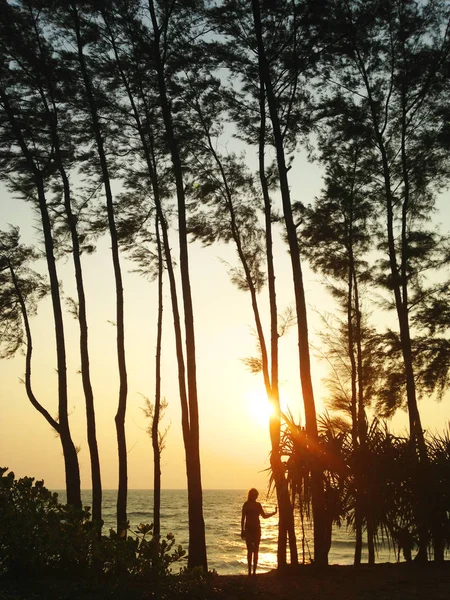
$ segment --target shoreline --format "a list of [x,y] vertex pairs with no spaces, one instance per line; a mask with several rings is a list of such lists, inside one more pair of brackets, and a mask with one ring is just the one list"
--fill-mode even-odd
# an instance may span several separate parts
[[320,569],[312,565],[302,565],[294,569],[289,568],[283,573],[276,570],[250,577],[244,574],[234,575],[211,574],[205,579],[197,578],[193,575],[173,575],[161,580],[159,584],[145,579],[120,578],[104,580],[97,579],[80,581],[75,578],[63,577],[0,579],[0,600],[104,600],[112,598],[120,600],[301,600],[447,600],[450,596],[450,560],[442,563],[382,563],[371,566],[364,564],[357,567],[350,565],[333,565]]

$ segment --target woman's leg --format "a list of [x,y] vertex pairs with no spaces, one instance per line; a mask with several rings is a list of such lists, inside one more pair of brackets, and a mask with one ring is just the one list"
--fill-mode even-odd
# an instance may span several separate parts
[[259,552],[259,548],[261,536],[261,531],[260,528],[257,532],[254,542],[254,547],[253,568],[253,575],[256,575],[256,571],[258,562]]
[[259,552],[259,548],[257,545],[253,554],[253,575],[256,575],[256,571],[257,567]]
[[246,535],[247,559],[248,567],[248,573],[249,577],[251,575],[252,561],[252,557],[254,549],[254,542],[251,537],[249,532],[247,530]]

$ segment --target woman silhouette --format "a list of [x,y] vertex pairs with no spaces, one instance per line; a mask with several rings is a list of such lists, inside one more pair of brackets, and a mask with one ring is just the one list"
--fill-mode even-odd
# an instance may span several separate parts
[[250,576],[252,572],[252,558],[253,560],[253,575],[255,575],[258,561],[258,557],[261,534],[260,515],[264,518],[269,518],[277,513],[277,506],[273,513],[266,513],[260,503],[256,501],[259,494],[255,488],[251,488],[248,493],[248,497],[242,508],[241,529],[241,538],[246,540],[248,568],[248,575]]

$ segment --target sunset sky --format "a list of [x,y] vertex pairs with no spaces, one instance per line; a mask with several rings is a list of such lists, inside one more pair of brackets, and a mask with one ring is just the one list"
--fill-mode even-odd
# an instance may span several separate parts
[[[205,249],[194,243],[190,247],[191,282],[194,306],[200,415],[203,488],[267,488],[269,441],[266,404],[261,375],[250,375],[240,359],[255,355],[256,348],[249,296],[235,289],[229,280],[225,261],[235,266],[237,258],[234,248],[218,245]],[[157,286],[130,272],[132,265],[123,257],[125,301],[126,350],[129,380],[128,408],[126,417],[130,488],[152,488],[152,452],[150,439],[145,430],[148,424],[142,411],[145,396],[154,399],[154,365],[156,330]],[[117,487],[117,453],[114,419],[118,397],[118,382],[115,340],[115,297],[108,239],[102,239],[94,255],[83,259],[87,299],[92,369],[103,487],[108,489]],[[14,360],[0,360],[0,463],[20,476],[29,475],[43,480],[50,489],[64,489],[64,472],[60,442],[42,417],[30,404],[20,380],[24,373],[24,356],[18,355]],[[170,425],[162,461],[162,484],[164,488],[186,488],[186,483],[172,318],[168,286],[165,280],[162,392],[170,404],[162,426]],[[32,320],[34,341],[33,382],[37,398],[53,416],[57,415],[57,383],[53,320],[50,299],[45,299],[40,306],[38,316]],[[65,317],[68,358],[70,420],[74,442],[78,446],[83,488],[90,488],[89,457],[86,436],[84,401],[79,371],[78,342],[78,324],[67,311]],[[280,340],[280,378],[282,403],[296,416],[302,416],[302,404],[299,380],[296,332],[294,328]],[[0,228],[5,229],[8,223],[21,226],[24,243],[37,243],[39,235],[30,207],[22,201],[13,198],[2,188],[0,192]],[[317,343],[316,333],[321,325],[318,313],[334,311],[321,279],[303,264],[311,341]],[[293,199],[311,203],[320,190],[321,180],[319,167],[297,158],[290,173]],[[279,313],[293,303],[290,260],[285,245],[278,238],[275,251]],[[447,397],[441,404],[425,399],[420,403],[424,428],[440,432],[449,422],[450,409]],[[312,348],[314,385],[318,412],[322,412],[326,392],[321,380],[327,375],[327,365],[316,357]],[[76,297],[71,260],[57,264],[65,296]],[[446,231],[450,222],[449,194],[441,198],[437,222],[443,222]],[[393,428],[400,432],[406,432],[407,418],[403,412],[394,419]],[[264,300],[262,314],[268,316],[267,304]]]

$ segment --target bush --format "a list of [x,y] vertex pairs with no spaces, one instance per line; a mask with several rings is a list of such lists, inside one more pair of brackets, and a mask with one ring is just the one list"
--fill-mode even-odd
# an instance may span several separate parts
[[182,559],[186,554],[180,545],[176,546],[174,536],[170,533],[162,540],[153,536],[153,524],[142,524],[128,538],[122,538],[112,529],[108,536],[102,536],[100,530],[91,522],[89,508],[78,509],[58,503],[58,496],[44,487],[43,482],[27,477],[16,480],[14,473],[0,467],[0,574],[40,575],[53,572],[77,575],[100,573],[122,575],[155,577],[168,574],[173,563]]
[[142,524],[133,532],[135,537],[129,536],[125,539],[121,538],[114,530],[110,530],[110,536],[101,538],[101,556],[104,572],[119,575],[127,574],[141,576],[155,576],[166,575],[170,573],[172,563],[181,560],[186,554],[181,545],[175,546],[175,537],[170,532],[164,540],[153,536],[153,524]]

